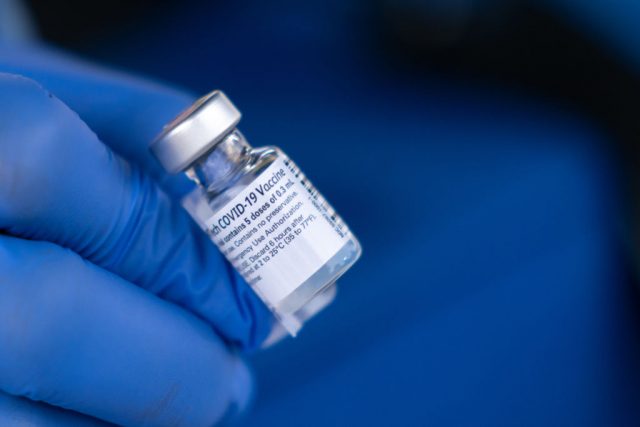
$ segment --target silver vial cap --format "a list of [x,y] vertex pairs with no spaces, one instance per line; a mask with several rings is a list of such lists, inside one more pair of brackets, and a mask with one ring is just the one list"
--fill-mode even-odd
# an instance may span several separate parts
[[229,132],[235,128],[241,118],[241,114],[223,92],[216,90],[202,97],[163,128],[161,134],[156,137],[150,146],[152,152],[167,171],[174,174],[184,170],[224,138]]

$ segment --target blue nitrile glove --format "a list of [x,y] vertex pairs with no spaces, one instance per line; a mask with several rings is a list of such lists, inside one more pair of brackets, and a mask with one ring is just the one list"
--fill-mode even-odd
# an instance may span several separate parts
[[0,48],[0,94],[0,390],[8,395],[0,396],[0,425],[61,425],[93,423],[89,418],[30,401],[40,401],[120,425],[171,426],[211,426],[246,405],[252,389],[250,376],[236,349],[256,348],[265,338],[273,325],[270,313],[175,201],[192,185],[183,176],[166,176],[146,148],[160,128],[193,100],[190,96],[150,83],[115,74],[44,51]]

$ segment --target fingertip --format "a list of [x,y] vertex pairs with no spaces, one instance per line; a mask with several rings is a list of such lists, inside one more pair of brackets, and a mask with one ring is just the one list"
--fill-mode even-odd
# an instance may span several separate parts
[[254,381],[253,374],[249,367],[243,359],[238,357],[233,362],[234,378],[231,385],[232,407],[231,412],[238,414],[246,412],[253,402],[254,394]]
[[231,400],[224,415],[220,419],[217,424],[225,426],[230,425],[238,425],[245,417],[254,402],[255,396],[255,384],[253,372],[242,358],[237,357],[232,367],[233,372],[232,376],[233,380],[230,386],[231,396]]

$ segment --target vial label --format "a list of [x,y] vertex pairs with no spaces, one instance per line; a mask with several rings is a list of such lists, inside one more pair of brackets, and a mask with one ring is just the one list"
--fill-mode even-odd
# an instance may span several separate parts
[[311,184],[292,161],[284,156],[280,156],[270,165],[249,185],[224,206],[202,223],[221,251],[245,279],[268,304],[274,307],[308,279],[335,255],[349,241],[350,231],[326,201]]

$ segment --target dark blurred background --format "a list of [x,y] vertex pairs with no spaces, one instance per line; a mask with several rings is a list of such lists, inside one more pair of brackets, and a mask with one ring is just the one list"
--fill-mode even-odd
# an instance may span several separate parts
[[[416,73],[425,72],[510,86],[536,92],[594,117],[616,135],[629,154],[636,154],[635,141],[640,123],[634,110],[639,94],[638,71],[605,40],[551,7],[548,2],[519,0],[416,0],[410,1],[374,0],[366,2],[328,2],[316,6],[324,16],[313,20],[328,19],[320,25],[332,26],[331,13],[347,21],[349,38],[361,38],[361,46],[377,56],[381,66],[398,68]],[[62,1],[28,0],[42,37],[54,43],[108,61],[117,62],[111,55],[96,52],[96,48],[109,48],[117,37],[122,41],[132,32],[140,32],[140,26],[155,21],[176,21],[187,12],[185,8],[216,10],[208,5],[224,1],[197,2],[181,2],[143,0],[121,1],[94,1],[70,0]],[[312,14],[314,8],[289,5],[293,8],[283,14],[296,14],[296,9],[306,9]],[[177,44],[166,46],[168,53],[182,47]],[[303,17],[296,25],[305,26],[318,22],[305,22]],[[271,7],[287,7],[283,2],[275,2]],[[188,41],[196,45],[206,41],[201,39]],[[244,1],[244,7],[252,7],[251,2]],[[213,26],[218,17],[210,16]]]
[[306,327],[301,337],[253,356],[258,383],[256,406],[246,425],[311,426],[337,425],[532,426],[634,426],[640,424],[640,354],[636,259],[639,180],[638,172],[640,32],[640,5],[631,1],[513,0],[232,1],[26,1],[42,39],[97,62],[178,85],[196,94],[223,88],[244,112],[242,128],[254,145],[280,144],[307,172],[361,238],[365,257],[343,280],[337,302]]

